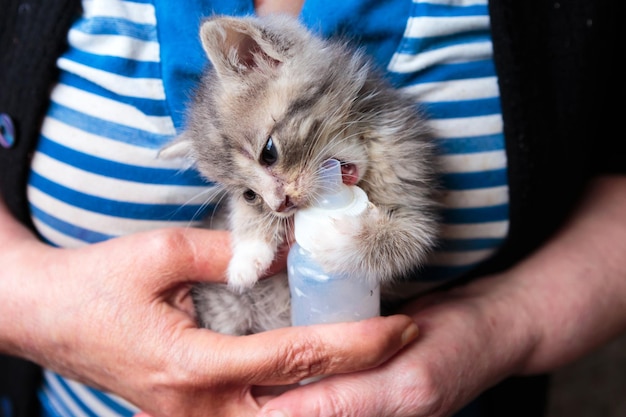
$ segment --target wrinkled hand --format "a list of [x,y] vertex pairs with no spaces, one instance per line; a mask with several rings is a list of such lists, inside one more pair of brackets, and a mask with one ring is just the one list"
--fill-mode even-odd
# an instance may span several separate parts
[[[0,254],[4,267],[0,274],[0,351],[26,357],[66,376],[121,395],[153,416],[206,416],[209,409],[211,416],[254,416],[260,408],[251,392],[253,385],[286,385],[314,375],[350,372],[374,367],[384,362],[408,342],[415,329],[407,316],[374,319],[358,323],[283,329],[251,336],[232,337],[197,328],[191,310],[183,307],[190,282],[204,280],[221,281],[229,259],[229,236],[226,232],[186,229],[169,229],[132,235],[77,249],[55,249],[41,243],[27,231],[8,219],[6,211],[0,209],[0,244],[7,249]],[[408,336],[401,336],[408,326]]]
[[482,308],[480,298],[473,295],[463,294],[461,290],[425,298],[409,306],[405,311],[413,317],[420,329],[420,335],[417,340],[379,367],[351,374],[332,376],[315,383],[294,389],[267,402],[260,416],[270,417],[442,417],[452,415],[484,390],[519,368],[520,361],[529,353],[532,339],[524,340],[523,327],[515,322],[500,321],[497,316],[491,316]]
[[626,282],[624,278],[626,245],[626,177],[603,177],[592,183],[581,204],[561,230],[533,254],[501,274],[482,278],[463,286],[414,301],[402,311],[414,319],[420,329],[420,338],[380,367],[353,374],[334,376],[308,386],[297,388],[273,399],[265,405],[263,417],[270,411],[284,410],[282,415],[292,417],[441,417],[450,415],[483,391],[509,375],[542,373],[563,365],[585,354],[626,330]]

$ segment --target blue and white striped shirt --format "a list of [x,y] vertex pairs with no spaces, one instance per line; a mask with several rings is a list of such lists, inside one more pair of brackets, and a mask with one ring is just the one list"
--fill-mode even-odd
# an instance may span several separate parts
[[452,278],[465,272],[494,253],[504,240],[508,231],[508,193],[507,166],[497,78],[494,65],[487,0],[430,0],[414,2],[402,42],[387,67],[391,77],[398,87],[414,95],[425,107],[437,135],[443,174],[443,184],[446,191],[443,201],[443,221],[440,248],[431,258],[424,276],[428,279]]
[[[202,206],[210,186],[198,174],[177,161],[158,160],[156,152],[182,128],[184,109],[193,86],[207,62],[196,35],[202,17],[215,13],[237,15],[253,14],[253,0],[191,0],[185,3],[162,0],[83,0],[84,14],[75,22],[68,36],[69,48],[57,62],[62,75],[54,91],[32,166],[28,194],[36,227],[49,244],[62,247],[76,247],[135,232],[169,226],[195,226],[212,208]],[[423,280],[442,280],[456,277],[490,256],[505,239],[508,229],[508,185],[498,86],[492,56],[487,0],[348,0],[344,1],[306,0],[300,19],[309,27],[325,36],[346,35],[365,47],[393,83],[422,102],[438,135],[445,188],[441,247],[435,252],[423,274]],[[47,372],[41,396],[47,416],[130,416],[137,410],[119,398]]]

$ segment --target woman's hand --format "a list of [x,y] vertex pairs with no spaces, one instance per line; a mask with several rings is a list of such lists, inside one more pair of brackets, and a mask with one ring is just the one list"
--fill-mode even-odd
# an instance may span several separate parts
[[540,250],[507,272],[478,280],[463,287],[425,297],[410,304],[402,311],[411,316],[421,329],[419,339],[379,367],[352,374],[330,377],[310,385],[294,389],[267,402],[261,415],[265,417],[375,417],[448,417],[489,387],[510,375],[546,372],[583,355],[626,329],[626,177],[613,177],[596,181],[580,208],[562,230]]
[[[480,297],[471,296],[459,290],[448,293],[425,298],[407,308],[406,312],[412,315],[420,329],[419,339],[379,367],[351,374],[329,377],[313,384],[297,388],[267,402],[263,410],[263,417],[331,417],[339,416],[362,417],[441,417],[450,415],[464,406],[485,389],[496,383],[504,376],[521,369],[522,362],[532,349],[535,339],[526,335],[522,320],[510,323],[508,315],[497,316],[495,307],[483,308]],[[499,308],[509,308],[503,303]]]
[[32,234],[14,221],[0,203],[0,244],[4,249],[0,254],[3,267],[0,271],[0,351],[24,357],[71,378],[119,394],[154,416],[206,416],[209,409],[212,416],[254,416],[260,408],[251,393],[252,385],[280,385],[289,384],[314,375],[351,372],[374,367],[386,361],[415,335],[414,323],[406,316],[374,319],[360,323],[285,329],[244,337],[225,336],[197,327],[186,296],[190,283],[197,281],[221,281],[230,256],[229,234],[223,232],[188,229],[167,229],[124,237],[77,249],[56,249],[39,242]]

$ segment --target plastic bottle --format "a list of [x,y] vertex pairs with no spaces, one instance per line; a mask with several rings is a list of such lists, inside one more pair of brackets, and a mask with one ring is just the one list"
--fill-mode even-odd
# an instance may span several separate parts
[[343,184],[340,164],[337,160],[331,159],[324,162],[321,168],[324,184],[321,188],[325,190],[325,194],[320,197],[316,206],[300,210],[295,215],[294,223],[296,243],[292,247],[288,256],[288,272],[291,297],[293,325],[302,325],[356,321],[380,315],[380,288],[362,277],[345,274],[328,274],[314,259],[310,251],[313,243],[318,239],[321,228],[336,228],[338,216],[352,215],[357,216],[367,209],[369,203],[366,193],[357,186],[348,186]]

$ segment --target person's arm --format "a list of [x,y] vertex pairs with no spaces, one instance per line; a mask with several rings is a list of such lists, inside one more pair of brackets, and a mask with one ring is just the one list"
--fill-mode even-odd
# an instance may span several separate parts
[[12,218],[0,201],[0,328],[0,352],[26,358],[69,377],[118,394],[154,416],[205,416],[209,409],[212,416],[254,416],[260,408],[251,390],[252,385],[284,385],[315,375],[354,371],[374,367],[385,361],[416,335],[415,324],[406,316],[373,319],[365,322],[303,328],[288,328],[251,336],[232,337],[197,328],[192,316],[180,303],[191,281],[221,281],[230,256],[228,232],[192,229],[167,229],[124,237],[77,249],[56,249],[42,243],[24,227]]
[[553,369],[583,355],[626,329],[626,177],[611,177],[596,181],[579,209],[565,227],[541,249],[524,261],[503,274],[487,277],[450,291],[417,300],[404,311],[413,317],[422,330],[420,338],[382,366],[372,370],[327,378],[317,383],[290,391],[268,402],[261,415],[268,417],[270,411],[283,410],[282,416],[297,417],[356,416],[360,417],[447,416],[467,403],[481,392],[508,376],[539,373]]

